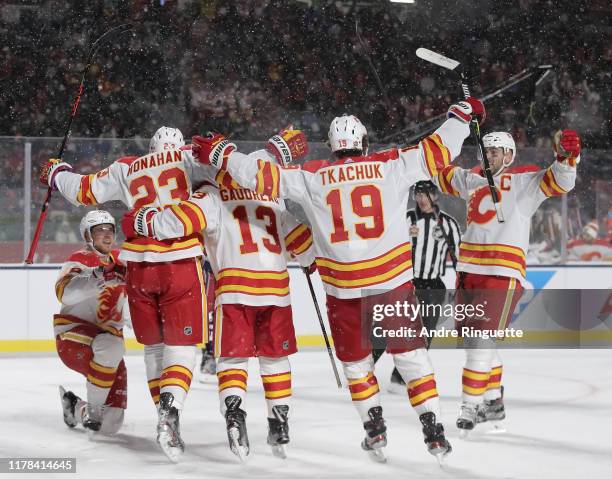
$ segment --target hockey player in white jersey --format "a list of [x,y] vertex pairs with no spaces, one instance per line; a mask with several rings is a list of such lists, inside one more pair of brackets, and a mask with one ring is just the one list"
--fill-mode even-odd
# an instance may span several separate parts
[[[554,145],[555,161],[547,168],[536,172],[512,173],[505,170],[514,162],[517,150],[512,136],[506,132],[492,132],[483,137],[485,152],[490,163],[505,222],[498,222],[485,175],[449,165],[438,173],[436,180],[443,192],[463,198],[468,202],[467,228],[460,247],[457,269],[459,275],[457,301],[463,303],[480,304],[485,310],[486,322],[475,318],[465,320],[460,326],[477,329],[498,330],[506,327],[520,298],[525,280],[525,259],[528,246],[531,218],[544,199],[563,195],[573,189],[576,177],[576,166],[580,160],[581,143],[578,134],[572,130],[562,130],[555,137]],[[502,363],[493,341],[473,337],[465,339],[466,361],[462,377],[463,390],[461,411],[457,423],[464,436],[480,420],[500,420],[504,418],[503,389],[501,385]]]
[[72,428],[79,424],[90,431],[111,434],[116,433],[122,425],[127,401],[127,373],[123,357],[125,351],[123,335],[123,328],[128,310],[124,282],[125,266],[118,262],[119,250],[113,250],[115,235],[115,220],[107,211],[95,210],[87,213],[80,222],[80,232],[86,247],[71,254],[62,268],[55,287],[56,295],[61,304],[60,312],[54,316],[53,323],[58,355],[66,366],[86,376],[86,401],[60,386],[64,423]]
[[[200,258],[203,252],[200,232],[192,232],[184,237],[163,241],[143,237],[129,240],[122,245],[120,257],[127,265],[127,291],[133,327],[137,340],[144,345],[147,377],[151,395],[158,408],[157,440],[165,454],[173,461],[177,460],[185,448],[179,432],[179,415],[189,390],[196,359],[196,345],[202,341],[202,326],[206,313],[205,289]],[[120,200],[130,209],[146,206],[172,206],[188,198],[202,168],[185,148],[182,134],[178,129],[161,127],[151,139],[149,153],[140,157],[132,156],[120,158],[98,173],[82,175],[71,172],[71,166],[58,160],[49,160],[41,172],[41,183],[58,189],[67,200],[76,205],[95,205],[114,200]]]
[[[384,460],[382,449],[386,444],[386,431],[372,357],[370,335],[372,323],[371,309],[362,313],[373,304],[389,305],[399,301],[413,301],[411,246],[406,240],[404,210],[411,184],[434,176],[459,154],[463,141],[468,136],[471,113],[484,112],[483,104],[474,98],[450,107],[449,119],[433,134],[414,147],[390,150],[367,156],[367,130],[355,116],[339,116],[330,125],[329,139],[334,158],[329,161],[307,163],[303,168],[281,168],[255,153],[248,156],[235,152],[235,146],[219,135],[193,138],[194,154],[200,161],[229,172],[238,183],[259,193],[286,198],[302,205],[312,227],[318,268],[327,296],[327,311],[337,356],[342,363],[353,401],[363,422],[367,434],[361,445],[376,460]],[[437,457],[451,451],[442,426],[436,419],[440,417],[439,400],[431,362],[425,348],[425,338],[417,334],[416,338],[393,338],[387,342],[387,351],[393,354],[394,363],[408,385],[408,397],[421,421],[428,450]],[[392,314],[383,323],[388,326],[406,323],[407,318]],[[408,320],[408,329],[419,330],[420,318]]]
[[[242,188],[223,170],[214,177],[214,185],[204,186],[189,198],[170,209],[144,208],[125,217],[122,223],[127,237],[132,237],[135,233],[163,240],[202,230],[210,263],[216,279],[214,341],[221,411],[226,420],[230,449],[243,461],[249,453],[250,449],[246,425],[246,399],[249,357],[257,357],[267,405],[268,427],[267,441],[276,456],[285,457],[285,445],[289,443],[289,415],[291,392],[291,369],[288,356],[297,351],[290,301],[287,259],[289,252],[305,267],[314,262],[311,234],[307,227],[300,224],[285,209],[282,200]],[[267,159],[279,158],[285,166],[306,153],[305,147],[295,157],[286,149],[279,150],[274,142],[270,140],[269,149],[277,154]],[[191,222],[185,213],[196,210],[198,222]],[[291,131],[287,135],[294,136],[299,132]],[[285,143],[280,134],[276,140]]]

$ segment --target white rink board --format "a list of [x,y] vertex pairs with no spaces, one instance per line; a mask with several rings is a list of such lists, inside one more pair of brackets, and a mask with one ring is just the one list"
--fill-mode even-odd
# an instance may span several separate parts
[[[13,265],[0,265],[0,303],[3,307],[3,318],[0,330],[0,340],[40,340],[53,338],[51,316],[59,311],[59,306],[54,293],[54,286],[60,265],[47,265],[40,267],[28,267]],[[612,265],[575,264],[566,266],[552,267],[537,266],[528,268],[528,282],[537,288],[556,289],[605,289],[612,288]],[[320,334],[320,329],[307,284],[303,274],[298,267],[290,267],[292,305],[297,336]],[[325,297],[319,275],[315,274],[313,281],[322,313],[325,317]],[[454,271],[449,268],[444,279],[448,289],[454,286]],[[126,337],[134,337],[129,328],[126,332]]]

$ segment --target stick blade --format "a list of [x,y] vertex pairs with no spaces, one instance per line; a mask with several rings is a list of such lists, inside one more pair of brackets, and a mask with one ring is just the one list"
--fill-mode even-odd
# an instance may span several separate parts
[[420,47],[416,51],[416,56],[424,60],[432,63],[444,68],[451,70],[455,70],[460,64],[460,62],[451,59],[440,54],[425,48]]

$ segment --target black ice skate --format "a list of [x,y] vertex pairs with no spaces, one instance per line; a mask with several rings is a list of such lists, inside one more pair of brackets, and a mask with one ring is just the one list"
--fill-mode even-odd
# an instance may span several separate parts
[[477,422],[480,423],[490,421],[500,421],[505,419],[505,410],[503,398],[504,389],[502,385],[501,390],[501,397],[497,398],[493,400],[484,400],[484,407],[480,408],[478,412]]
[[443,458],[452,451],[452,447],[446,438],[445,438],[443,425],[440,423],[436,423],[436,415],[432,412],[427,412],[420,415],[419,419],[423,427],[424,441],[430,453],[435,456],[441,466]]
[[88,430],[94,432],[98,432],[102,426],[103,412],[103,405],[94,405],[90,403],[87,403],[84,415],[83,416],[83,427]]
[[361,445],[363,450],[367,451],[371,458],[372,459],[377,462],[386,462],[386,458],[382,449],[387,445],[386,428],[385,422],[382,416],[382,406],[376,406],[369,409],[368,414],[371,420],[364,423],[364,428],[367,434]]
[[271,446],[273,454],[278,457],[285,459],[286,457],[285,445],[290,443],[288,419],[289,406],[285,405],[277,405],[272,408],[274,418],[268,418],[269,428],[267,443]]
[[480,409],[478,405],[473,403],[465,402],[462,403],[460,413],[456,423],[457,427],[460,431],[459,436],[463,438],[467,437],[468,432],[474,429],[477,422],[478,410]]
[[66,425],[70,428],[74,428],[78,423],[75,414],[76,405],[80,398],[70,391],[66,391],[62,386],[59,386],[59,390],[63,413],[63,419]]
[[157,441],[161,449],[172,462],[178,462],[184,451],[185,445],[180,435],[179,412],[177,408],[172,406],[174,399],[172,393],[165,392],[160,394],[159,409],[159,416],[157,428]]
[[238,395],[232,395],[225,398],[225,404],[227,408],[225,415],[229,445],[231,450],[241,461],[245,461],[247,456],[249,455],[250,449],[246,426],[246,412],[240,408],[242,400]]

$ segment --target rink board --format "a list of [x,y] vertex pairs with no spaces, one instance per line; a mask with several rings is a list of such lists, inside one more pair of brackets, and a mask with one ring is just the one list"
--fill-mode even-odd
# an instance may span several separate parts
[[[55,298],[54,287],[60,265],[23,266],[19,265],[0,265],[0,302],[3,306],[4,314],[0,331],[0,352],[54,351],[55,347],[51,317],[59,311],[59,304]],[[605,264],[591,264],[560,265],[555,267],[531,266],[527,270],[528,289],[609,289],[612,285],[612,266]],[[291,281],[291,293],[295,328],[300,348],[324,346],[316,314],[304,275],[299,268],[291,266],[289,270]],[[313,280],[320,307],[327,323],[325,311],[325,297],[320,279],[316,273]],[[596,342],[600,340],[610,340],[610,330],[589,331],[588,339]],[[128,350],[142,348],[134,339],[133,332],[128,328],[126,334]],[[449,289],[454,286],[454,271],[449,268],[444,279]],[[559,341],[562,342],[568,333],[559,329]],[[528,302],[528,291],[524,298]]]

